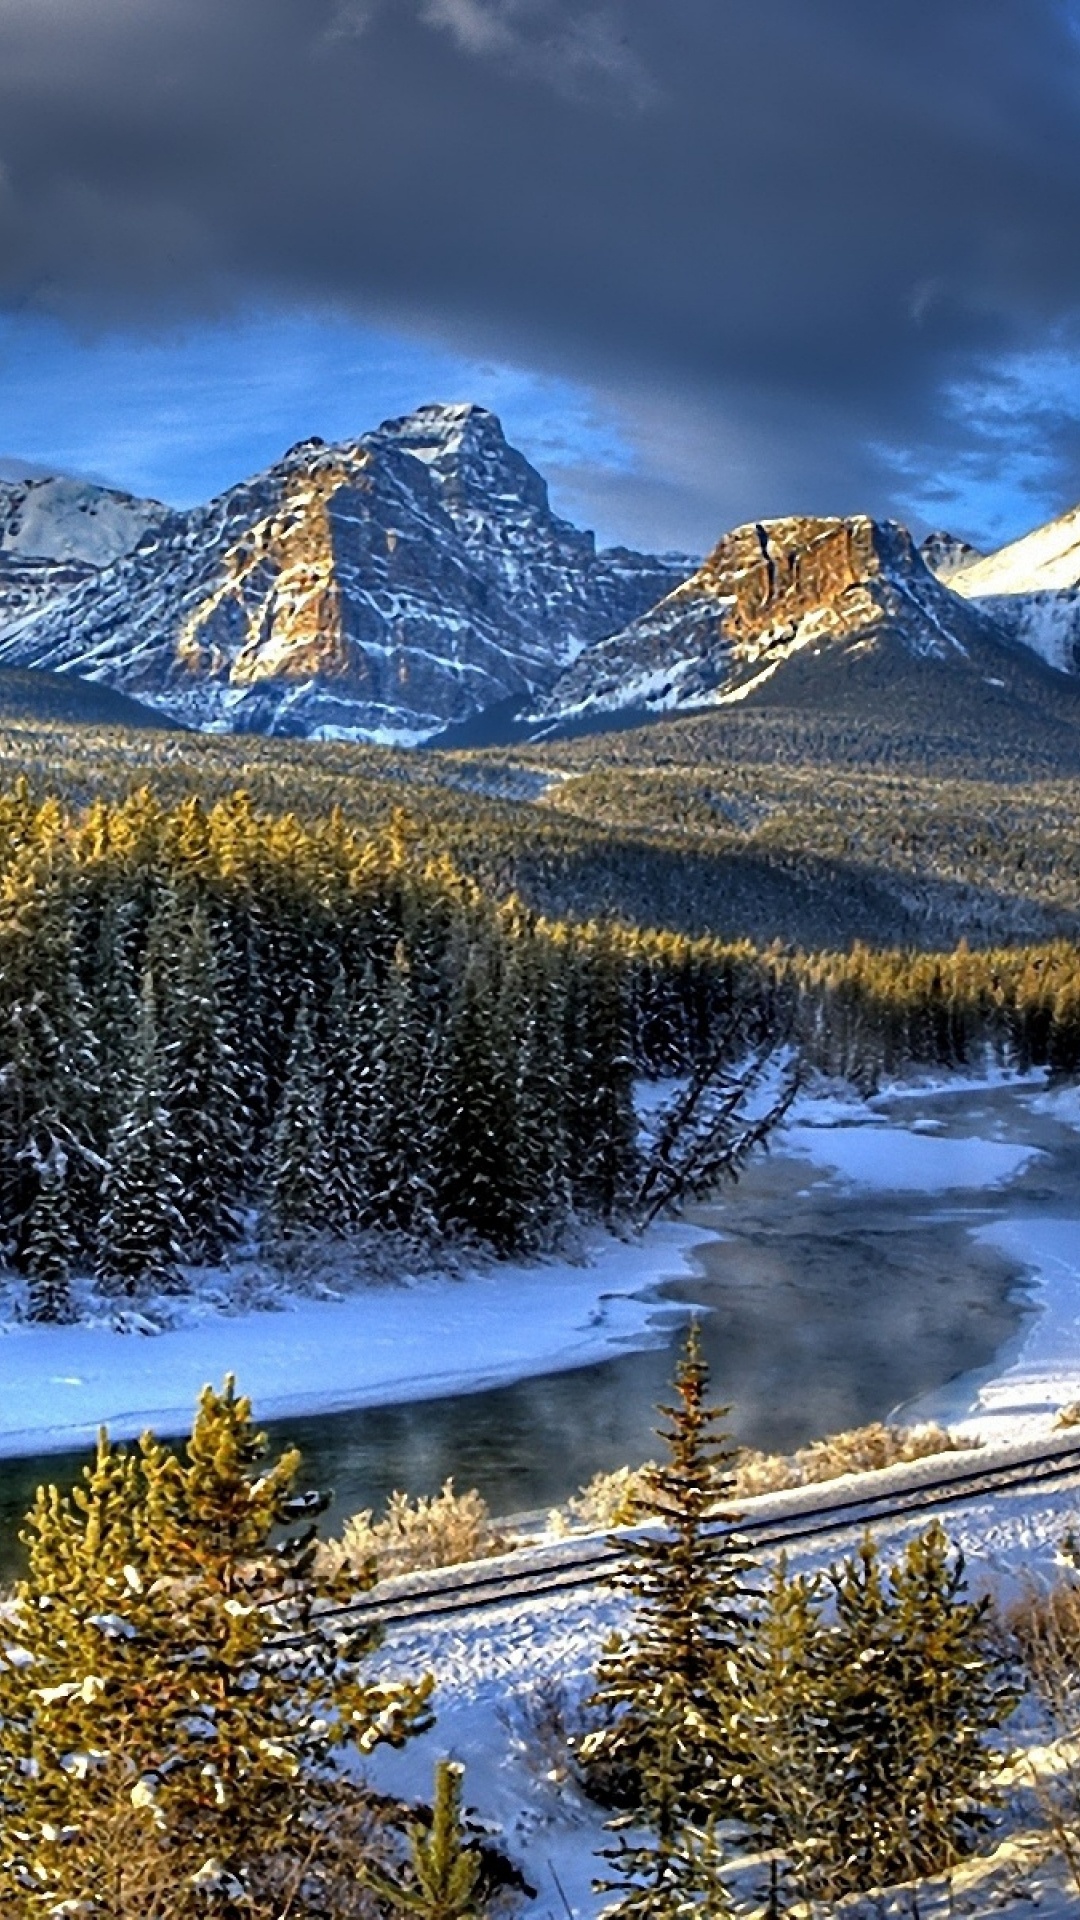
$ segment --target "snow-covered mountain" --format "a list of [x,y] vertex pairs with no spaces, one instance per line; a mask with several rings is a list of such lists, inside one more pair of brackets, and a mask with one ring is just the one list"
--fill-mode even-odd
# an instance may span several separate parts
[[1025,536],[949,575],[952,589],[978,605],[1003,628],[1055,668],[1073,674],[1080,672],[1080,506]]
[[945,530],[935,530],[926,536],[919,545],[919,553],[927,565],[940,581],[950,583],[955,574],[984,557],[981,551],[962,539]]
[[743,701],[756,695],[800,654],[859,655],[876,652],[994,671],[985,652],[1007,651],[990,622],[943,586],[927,568],[905,528],[857,515],[848,519],[799,517],[752,523],[725,535],[699,571],[646,614],[572,663],[537,709],[540,717],[576,723],[618,712],[652,713]]
[[84,562],[100,569],[133,550],[145,531],[167,517],[168,509],[159,502],[141,499],[116,490],[63,476],[0,480],[0,554],[68,562]]
[[694,567],[686,557],[596,550],[594,539],[551,512],[544,480],[506,441],[496,416],[475,406],[430,406],[344,444],[302,441],[272,468],[191,512],[157,511],[133,547],[44,605],[0,610],[0,663],[73,671],[115,687],[189,724],[209,728],[417,742],[502,704],[518,702],[549,686],[581,649],[640,615]]

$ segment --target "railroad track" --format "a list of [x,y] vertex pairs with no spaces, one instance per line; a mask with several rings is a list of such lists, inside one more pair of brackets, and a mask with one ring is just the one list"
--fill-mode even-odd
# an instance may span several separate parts
[[[877,1523],[914,1517],[1001,1494],[1045,1487],[1061,1489],[1073,1480],[1080,1486],[1080,1432],[1072,1440],[952,1455],[883,1470],[836,1484],[831,1498],[822,1485],[744,1502],[740,1514],[717,1513],[717,1530],[731,1534],[751,1553],[785,1549],[819,1539],[860,1533]],[[602,1586],[617,1576],[624,1538],[628,1552],[647,1529],[628,1529],[616,1538],[594,1535],[559,1541],[460,1566],[386,1580],[347,1606],[320,1612],[320,1621],[405,1627]]]

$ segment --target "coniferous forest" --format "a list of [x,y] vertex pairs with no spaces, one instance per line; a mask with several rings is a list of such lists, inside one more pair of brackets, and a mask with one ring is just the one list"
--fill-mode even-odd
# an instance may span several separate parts
[[25,780],[0,799],[0,1233],[4,1260],[28,1278],[33,1318],[67,1318],[70,1274],[92,1271],[108,1296],[179,1288],[181,1266],[218,1262],[245,1232],[280,1250],[317,1234],[345,1239],[375,1229],[429,1242],[455,1240],[507,1254],[554,1244],[569,1219],[620,1218],[654,1185],[643,1167],[631,1096],[635,1076],[691,1075],[771,1036],[813,1066],[867,1084],[912,1062],[965,1066],[988,1057],[1068,1071],[1080,1061],[1080,968],[1074,943],[924,953],[855,946],[845,953],[808,952],[536,912],[512,888],[491,886],[466,852],[438,852],[412,812],[391,809],[368,825],[351,825],[338,806],[319,817],[259,806],[241,789],[207,804],[190,794],[167,803],[147,787],[84,805],[33,796]]

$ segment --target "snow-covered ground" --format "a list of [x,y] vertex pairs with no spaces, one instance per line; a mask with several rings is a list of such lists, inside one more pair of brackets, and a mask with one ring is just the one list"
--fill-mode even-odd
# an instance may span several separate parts
[[9,1322],[0,1333],[0,1455],[78,1447],[106,1423],[115,1438],[134,1437],[148,1426],[163,1434],[186,1431],[201,1387],[234,1372],[263,1419],[433,1398],[592,1364],[628,1346],[643,1348],[662,1338],[682,1308],[655,1298],[660,1282],[692,1272],[691,1252],[701,1233],[678,1223],[658,1223],[637,1243],[596,1235],[578,1264],[554,1260],[519,1266],[501,1263],[462,1273],[356,1287],[338,1299],[315,1299],[298,1294],[258,1308],[196,1316],[148,1337],[101,1324],[51,1327]]
[[[587,1594],[559,1595],[538,1602],[411,1627],[390,1628],[377,1662],[382,1671],[401,1676],[430,1668],[437,1675],[436,1724],[429,1734],[396,1752],[377,1752],[368,1768],[378,1787],[408,1798],[429,1797],[434,1758],[446,1754],[465,1763],[467,1802],[491,1828],[540,1897],[524,1914],[555,1920],[567,1910],[587,1920],[604,1905],[591,1888],[605,1838],[602,1812],[582,1795],[569,1772],[559,1726],[575,1722],[605,1637],[626,1620],[626,1600],[601,1587]],[[1053,1577],[1060,1567],[1059,1542],[1075,1518],[1075,1490],[1032,1495],[1020,1492],[976,1499],[946,1514],[947,1531],[965,1553],[970,1591],[995,1590],[1006,1605],[1028,1577]],[[950,1916],[1028,1915],[1037,1906],[1042,1920],[1077,1920],[1080,1899],[1063,1868],[1030,1832],[1030,1803],[1009,1818],[997,1849],[959,1869],[952,1888],[919,1889],[920,1920]],[[925,1515],[874,1527],[884,1553],[890,1558],[926,1523]],[[899,1893],[894,1901],[837,1909],[870,1920],[911,1920],[909,1896]],[[853,1548],[850,1534],[792,1557],[793,1568],[827,1564]],[[739,1871],[740,1891],[748,1896],[758,1883],[752,1866]],[[1034,1737],[1027,1723],[1017,1733],[1017,1742]]]

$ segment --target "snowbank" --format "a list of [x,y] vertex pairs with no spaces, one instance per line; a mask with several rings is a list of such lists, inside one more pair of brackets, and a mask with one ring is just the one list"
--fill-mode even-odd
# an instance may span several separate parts
[[882,1115],[855,1124],[797,1124],[784,1128],[780,1143],[785,1152],[808,1159],[817,1167],[854,1184],[885,1192],[917,1192],[927,1194],[1002,1187],[1015,1179],[1038,1154],[1038,1149],[1023,1144],[989,1141],[979,1137],[941,1138],[925,1131],[891,1125]]
[[484,1389],[534,1375],[592,1365],[627,1347],[648,1347],[687,1309],[655,1299],[660,1282],[695,1271],[689,1254],[704,1234],[681,1224],[660,1223],[635,1244],[598,1237],[585,1264],[494,1265],[484,1271],[357,1290],[339,1301],[286,1298],[277,1312],[263,1310],[212,1318],[147,1337],[98,1326],[8,1326],[0,1336],[0,1456],[74,1448],[91,1438],[103,1422],[117,1438],[131,1438],[149,1426],[161,1433],[185,1432],[201,1386],[235,1372],[262,1420],[410,1401]]
[[977,1431],[993,1442],[1019,1438],[1042,1431],[1058,1408],[1080,1398],[1080,1218],[1040,1218],[1036,1216],[1000,1221],[977,1228],[977,1237],[1028,1269],[1032,1318],[1000,1358],[992,1376],[977,1382],[964,1375],[934,1403],[939,1415],[961,1430]]

